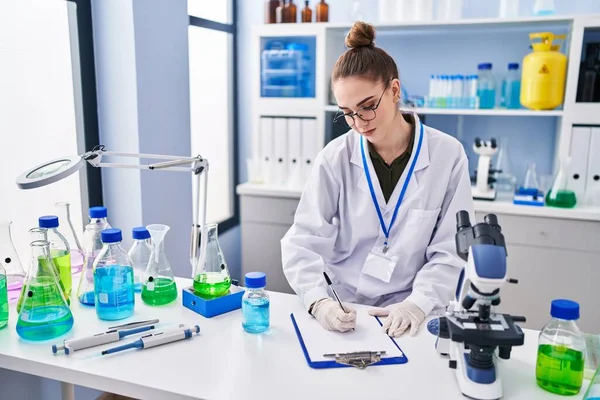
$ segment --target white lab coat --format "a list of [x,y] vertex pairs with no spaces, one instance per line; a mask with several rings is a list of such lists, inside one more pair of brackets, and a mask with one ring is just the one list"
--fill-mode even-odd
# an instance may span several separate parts
[[[363,266],[369,253],[384,237],[364,172],[360,147],[360,135],[352,130],[330,142],[317,156],[310,178],[303,191],[292,226],[281,241],[283,271],[293,289],[301,298],[307,308],[316,300],[330,296],[322,271],[328,273],[338,294],[343,301],[381,307],[408,299],[418,305],[425,314],[444,309],[454,295],[460,270],[465,263],[457,256],[455,247],[456,213],[461,210],[467,210],[474,224],[474,215],[467,157],[459,140],[425,125],[422,147],[395,222],[389,234],[389,250],[399,257],[389,283],[362,272]],[[377,199],[385,222],[388,227],[409,168],[415,155],[419,138],[420,122],[415,114],[416,128],[412,155],[387,204],[368,153],[366,158]]]

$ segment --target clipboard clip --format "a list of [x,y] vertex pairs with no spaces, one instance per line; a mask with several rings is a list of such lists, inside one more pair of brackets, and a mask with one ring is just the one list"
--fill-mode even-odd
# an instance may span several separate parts
[[335,357],[335,361],[338,363],[355,367],[359,369],[364,369],[370,365],[377,363],[381,360],[381,356],[387,352],[384,351],[358,351],[360,352],[338,353],[323,354],[324,357]]

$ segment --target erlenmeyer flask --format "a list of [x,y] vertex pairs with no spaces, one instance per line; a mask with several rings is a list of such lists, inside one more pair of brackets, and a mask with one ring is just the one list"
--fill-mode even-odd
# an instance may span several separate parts
[[540,188],[539,182],[537,177],[536,168],[536,164],[534,163],[530,163],[527,170],[524,181],[523,188],[528,189],[536,189],[536,190]]
[[61,232],[66,239],[70,247],[71,257],[71,273],[74,275],[82,271],[83,267],[84,254],[82,246],[80,241],[79,236],[74,228],[71,218],[70,211],[70,203],[66,202],[59,202],[55,204],[57,210],[57,214],[62,226]]
[[500,144],[495,166],[495,170],[501,172],[496,172],[496,181],[494,186],[497,192],[505,194],[512,199],[516,186],[516,178],[513,173],[513,170],[508,151],[508,138],[505,137],[500,139]]
[[153,305],[161,305],[169,303],[177,298],[177,289],[172,271],[164,250],[164,240],[166,233],[170,230],[170,226],[159,224],[153,224],[146,227],[150,234],[152,242],[152,250],[143,279],[143,285],[141,295],[142,299],[146,304]]
[[[214,223],[206,225],[206,230],[207,238],[204,258],[204,262],[199,264],[195,272],[193,286],[195,293],[204,298],[214,298],[222,296],[228,292],[231,285],[231,280],[225,259],[221,248],[218,241],[218,224]],[[202,237],[199,241],[202,242]]]
[[12,241],[10,228],[12,221],[4,220],[0,222],[0,262],[2,262],[6,270],[7,280],[7,286],[9,301],[18,300],[24,279],[26,275],[13,243]]
[[576,204],[576,194],[568,188],[568,171],[571,161],[571,157],[566,158],[561,160],[559,170],[552,186],[546,196],[546,205],[555,207],[566,208],[573,208]]
[[31,253],[31,261],[23,287],[23,291],[19,300],[20,308],[16,331],[22,338],[30,340],[46,340],[55,338],[68,332],[73,326],[73,317],[59,284],[59,280],[55,272],[48,241],[37,240],[30,243]]

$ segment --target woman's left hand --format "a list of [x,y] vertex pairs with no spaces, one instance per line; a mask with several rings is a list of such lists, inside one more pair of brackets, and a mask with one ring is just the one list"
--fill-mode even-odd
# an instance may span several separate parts
[[383,317],[387,317],[382,330],[391,337],[398,337],[404,333],[407,328],[410,327],[410,335],[415,336],[421,323],[423,322],[426,316],[420,308],[415,304],[406,300],[402,302],[390,305],[384,308],[370,309],[369,314],[373,316]]

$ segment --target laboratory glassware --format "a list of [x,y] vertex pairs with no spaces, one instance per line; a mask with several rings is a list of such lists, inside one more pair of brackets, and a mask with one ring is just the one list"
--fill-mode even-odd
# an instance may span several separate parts
[[501,97],[501,107],[504,107],[508,109],[518,109],[521,107],[520,100],[521,84],[520,80],[519,65],[518,63],[508,63],[508,72],[502,84]]
[[329,20],[329,5],[324,1],[326,0],[320,0],[320,1],[316,6],[316,22],[328,22]]
[[276,10],[276,22],[279,23],[288,23],[289,21],[289,17],[288,13],[289,11],[287,4],[287,0],[281,0],[279,5]]
[[555,13],[555,9],[554,0],[535,0],[534,4],[533,11],[534,16],[545,16],[554,15]]
[[152,252],[144,275],[141,295],[142,299],[146,304],[153,305],[161,305],[170,303],[177,298],[177,289],[173,274],[165,251],[164,240],[166,235],[170,229],[170,226],[159,224],[147,225],[147,229],[150,233],[152,240]]
[[279,0],[267,0],[265,3],[265,23],[268,24],[276,23],[276,10],[279,5]]
[[589,384],[588,388],[582,400],[600,400],[600,367],[598,367],[595,372],[593,377]]
[[83,266],[84,254],[80,239],[72,223],[70,209],[70,203],[66,202],[57,202],[55,204],[57,211],[57,215],[63,227],[60,231],[66,239],[70,249],[71,259],[71,273],[74,275],[82,271]]
[[538,340],[538,350],[536,368],[536,379],[539,386],[548,391],[562,395],[573,395],[579,393],[582,385],[585,363],[586,345],[583,333],[579,329],[576,323],[580,315],[580,308],[578,303],[570,300],[562,299],[556,299],[551,302],[551,320],[540,332]]
[[293,0],[288,0],[288,2],[285,6],[285,9],[286,8],[284,12],[286,16],[286,21],[284,22],[292,23],[296,23],[297,21],[297,7],[293,2]]
[[534,163],[529,163],[527,169],[525,177],[523,186],[522,187],[526,189],[534,189],[539,190],[540,186],[536,170],[536,164]]
[[499,15],[500,18],[517,18],[519,15],[519,0],[500,0]]
[[500,139],[500,144],[496,159],[495,170],[496,170],[494,187],[498,193],[498,197],[502,197],[506,196],[506,200],[512,200],[516,189],[516,177],[515,177],[509,155],[509,143],[508,138],[504,137]]
[[94,282],[93,265],[95,260],[102,249],[103,245],[101,238],[101,231],[111,228],[107,220],[107,208],[100,206],[89,208],[89,223],[86,225],[83,236],[84,262],[84,269],[81,274],[77,292],[77,298],[81,304],[94,306]]
[[11,229],[12,221],[6,220],[0,220],[0,261],[5,266],[7,279],[7,286],[9,301],[12,301],[18,299],[26,275],[13,243],[11,235]]
[[302,10],[301,13],[301,19],[303,23],[308,23],[312,22],[312,11],[309,5],[309,1],[305,0],[305,6]]
[[127,318],[133,314],[135,304],[133,271],[132,262],[127,253],[121,246],[122,236],[122,230],[110,228],[102,231],[101,236],[103,247],[94,262],[93,267],[95,297],[94,301],[97,315],[101,320],[117,320]]
[[492,63],[482,63],[478,65],[478,79],[477,94],[479,98],[479,109],[492,109],[495,107],[496,89],[495,80],[492,71]]
[[145,272],[149,262],[152,250],[152,242],[150,233],[146,227],[137,227],[132,229],[132,236],[134,241],[128,252],[128,254],[133,263],[134,275],[134,284],[135,292],[141,293],[142,289],[142,283]]
[[242,299],[242,326],[245,331],[251,333],[260,333],[265,331],[269,328],[270,322],[270,299],[267,293],[264,289],[266,286],[266,274],[262,272],[250,272],[245,275],[245,283],[246,289]]
[[228,293],[231,285],[231,279],[224,255],[218,241],[218,224],[215,223],[206,225],[206,247],[204,257],[204,262],[198,263],[194,276],[193,288],[196,294],[207,299],[220,297]]
[[37,240],[30,243],[31,253],[31,262],[28,269],[19,301],[18,314],[19,312],[16,328],[18,335],[24,339],[36,341],[52,339],[70,331],[74,323],[72,314],[60,285],[58,276],[55,271],[54,263],[51,253],[49,241]]
[[568,183],[569,167],[572,160],[570,156],[560,160],[560,167],[552,185],[546,196],[546,205],[555,207],[566,208],[574,208],[577,202],[576,193],[568,188]]
[[1,329],[7,326],[9,317],[9,306],[8,299],[7,282],[7,278],[6,271],[0,262],[0,329]]
[[47,230],[47,240],[50,245],[50,250],[51,256],[55,265],[58,269],[58,276],[64,288],[65,298],[70,298],[72,283],[71,258],[70,247],[65,237],[58,231],[59,223],[58,217],[53,215],[39,217],[39,227]]

